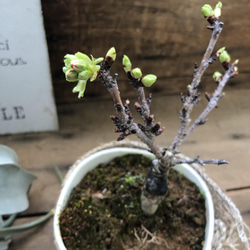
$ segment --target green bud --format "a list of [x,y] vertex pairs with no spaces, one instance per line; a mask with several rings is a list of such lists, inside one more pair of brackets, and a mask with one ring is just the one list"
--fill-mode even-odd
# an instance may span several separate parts
[[221,63],[229,63],[231,61],[231,57],[230,56],[226,50],[225,50],[220,54],[219,59]]
[[114,47],[110,48],[106,55],[106,58],[110,57],[110,59],[111,57],[114,62],[116,59],[116,51]]
[[216,53],[216,56],[219,57],[222,52],[224,52],[226,47],[224,47],[220,48]]
[[71,61],[79,59],[74,55],[68,54],[65,55],[65,61],[64,59],[65,66],[66,68],[70,68],[71,62]]
[[84,96],[85,88],[86,90],[86,85],[87,81],[83,80],[79,80],[77,85],[73,88],[73,93],[79,92],[78,97],[79,98],[80,98]]
[[130,71],[131,71],[132,67],[132,64],[128,56],[124,55],[123,58],[122,65],[123,63],[124,70],[126,73]]
[[134,68],[131,72],[132,77],[136,79],[137,79],[141,78],[142,74],[141,69],[139,68]]
[[215,82],[219,82],[219,81],[222,77],[223,76],[220,72],[216,71],[215,73],[214,71],[213,78]]
[[86,80],[86,81],[90,78],[91,74],[92,73],[88,70],[83,70],[85,71],[81,71],[78,75],[78,79],[81,80]]
[[207,18],[213,15],[213,10],[211,6],[212,5],[206,4],[202,6],[201,11],[204,17]]
[[65,73],[69,70],[68,69],[65,65],[63,68],[63,72]]
[[218,18],[222,15],[221,14],[222,3],[220,2],[219,1],[215,7],[214,11],[214,15],[217,19]]
[[70,69],[72,70],[67,70],[65,74],[66,80],[70,82],[73,82],[78,80],[78,72],[75,72],[77,71]]
[[239,59],[236,59],[234,63],[236,66],[239,62]]
[[149,75],[144,76],[141,81],[145,87],[148,87],[152,86],[155,82],[157,78],[157,76],[152,74],[147,74]]
[[84,61],[79,59],[77,60],[75,60],[71,61],[71,68],[77,71],[81,71],[86,67],[86,63],[84,63]]

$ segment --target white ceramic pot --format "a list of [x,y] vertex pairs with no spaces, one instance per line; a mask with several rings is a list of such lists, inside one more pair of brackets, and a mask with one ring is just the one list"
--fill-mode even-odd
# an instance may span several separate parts
[[[61,212],[66,205],[71,193],[73,189],[84,177],[88,172],[92,170],[101,163],[107,163],[116,157],[122,156],[128,154],[141,154],[152,159],[154,158],[154,155],[145,150],[133,148],[115,147],[110,149],[105,149],[90,155],[82,160],[78,160],[71,169],[67,175],[56,206],[54,220],[53,224],[54,226],[54,232],[55,242],[57,249],[62,250],[66,250],[61,235],[60,231],[59,218]],[[212,197],[208,188],[206,184],[200,176],[192,167],[187,164],[180,164],[175,167],[176,170],[181,172],[185,177],[196,184],[200,191],[205,194],[206,217],[206,221],[205,240],[203,249],[207,250],[211,249],[214,230],[214,209],[213,204]]]

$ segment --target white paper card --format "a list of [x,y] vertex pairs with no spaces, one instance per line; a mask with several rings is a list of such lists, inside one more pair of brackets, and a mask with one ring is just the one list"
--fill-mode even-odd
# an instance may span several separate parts
[[54,101],[49,65],[49,61],[42,16],[41,5],[40,0],[10,0],[6,1],[0,1],[0,93],[0,134],[19,133],[41,131],[50,131],[58,129],[58,123],[56,109]]

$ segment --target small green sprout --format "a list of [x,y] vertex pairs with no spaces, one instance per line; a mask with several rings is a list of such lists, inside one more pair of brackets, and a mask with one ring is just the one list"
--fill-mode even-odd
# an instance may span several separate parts
[[144,76],[141,81],[145,87],[149,87],[153,85],[157,79],[157,76],[152,74],[147,74],[149,75]]
[[221,54],[221,53],[225,51],[226,47],[224,47],[220,48],[216,53],[216,55],[218,58]]
[[131,71],[132,69],[132,64],[128,56],[124,55],[123,58],[122,62],[124,69],[125,72],[127,73]]
[[212,5],[206,4],[202,6],[201,11],[202,13],[205,18],[208,18],[213,15],[213,10],[211,6]]
[[211,18],[215,18],[219,19],[220,15],[221,17],[221,13],[222,3],[220,2],[218,2],[215,7],[214,9],[210,6],[212,5],[207,4],[203,5],[201,9],[202,14],[207,20]]
[[116,59],[116,51],[114,47],[113,47],[111,48],[110,48],[106,55],[105,59],[108,60],[109,60],[110,57],[113,63]]
[[138,181],[142,181],[144,180],[142,176],[138,175],[139,176],[130,176],[130,175],[122,179],[131,186],[136,186]]
[[142,77],[142,73],[140,68],[134,68],[131,72],[131,74],[133,78],[138,79]]
[[214,10],[214,15],[217,19],[218,18],[221,16],[221,12],[222,4],[221,2],[218,2],[215,7]]
[[231,57],[230,56],[226,50],[225,50],[220,54],[219,59],[221,63],[229,63],[231,61]]
[[213,78],[215,82],[219,82],[221,79],[223,75],[219,72],[218,71],[214,72],[213,77]]

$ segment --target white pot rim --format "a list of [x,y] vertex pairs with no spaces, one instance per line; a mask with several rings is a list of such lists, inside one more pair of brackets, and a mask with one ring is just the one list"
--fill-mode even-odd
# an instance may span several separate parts
[[[55,242],[57,249],[62,250],[66,250],[61,236],[59,222],[59,217],[61,212],[65,206],[70,195],[73,189],[89,171],[93,170],[95,167],[101,163],[106,163],[116,157],[121,156],[128,154],[142,154],[147,157],[154,159],[154,155],[147,151],[142,149],[133,148],[125,147],[115,147],[113,148],[105,149],[101,151],[92,154],[83,159],[78,160],[72,167],[68,173],[66,177],[56,206],[54,220],[53,222]],[[174,167],[176,170],[181,172],[188,179],[196,184],[200,191],[204,194],[205,198],[206,214],[206,219],[205,240],[203,248],[205,250],[212,248],[212,242],[214,231],[214,208],[213,203],[212,196],[204,180],[200,176],[190,165],[186,164],[181,164]]]

